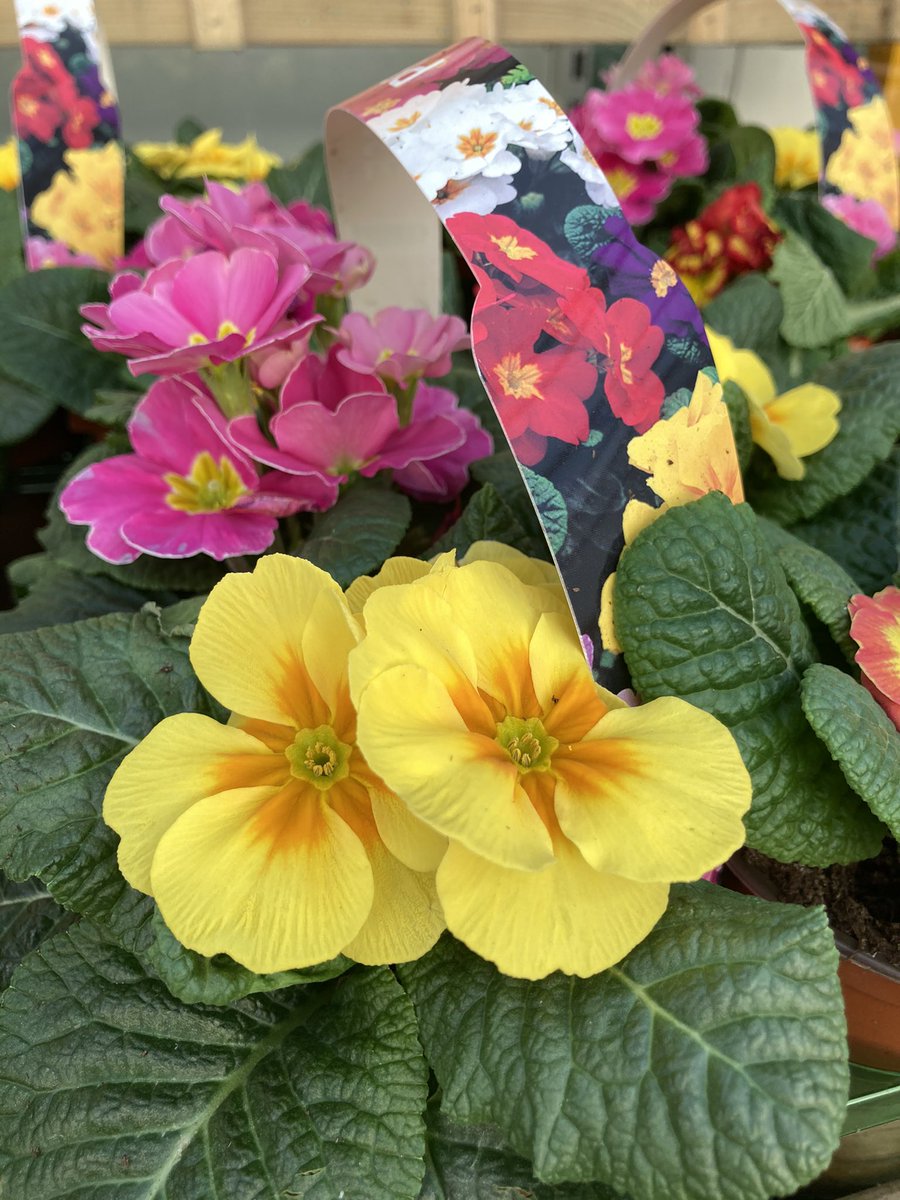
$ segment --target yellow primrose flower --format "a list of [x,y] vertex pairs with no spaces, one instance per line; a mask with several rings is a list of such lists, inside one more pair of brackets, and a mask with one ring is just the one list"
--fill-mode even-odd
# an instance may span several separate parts
[[900,202],[898,198],[896,154],[894,149],[890,114],[884,97],[877,97],[864,104],[848,110],[850,127],[844,131],[839,147],[829,160],[826,169],[826,179],[845,193],[862,200],[874,199],[885,209],[894,228],[900,224]]
[[165,179],[199,177],[204,176],[217,179],[264,180],[273,168],[281,165],[282,159],[259,147],[254,136],[248,136],[242,143],[230,144],[222,142],[222,129],[210,129],[204,131],[189,144],[141,142],[133,145],[133,152],[140,161]]
[[[646,483],[665,503],[657,507],[639,500],[629,500],[623,513],[623,533],[626,548],[642,530],[661,516],[669,507],[687,503],[713,491],[721,491],[735,503],[743,502],[744,490],[728,411],[724,402],[722,386],[700,371],[689,404],[677,410],[671,417],[659,421],[645,434],[632,438],[628,444],[629,463],[651,476]],[[621,654],[621,647],[615,634],[613,611],[614,573],[605,580],[601,593],[599,626],[604,648]]]
[[748,401],[752,440],[771,457],[779,477],[790,480],[799,480],[805,476],[805,467],[801,459],[821,450],[833,440],[839,429],[837,415],[841,406],[840,398],[833,390],[814,383],[806,383],[779,395],[772,375],[765,363],[752,351],[735,348],[730,339],[707,328],[707,334],[720,379],[724,383],[731,380],[740,386]]
[[165,718],[122,762],[107,788],[103,818],[120,835],[119,866],[131,885],[155,898],[168,927],[183,945],[208,957],[222,951],[259,974],[312,965],[342,952],[367,965],[412,960],[430,949],[444,927],[431,876],[404,865],[389,852],[378,833],[370,803],[384,788],[359,751],[347,677],[347,659],[361,632],[333,578],[305,561],[280,554],[262,557],[252,574],[232,574],[218,583],[203,606],[191,644],[191,661],[203,685],[235,714],[226,725],[192,712]]
[[[482,560],[372,593],[365,607],[367,635],[350,656],[351,690],[359,712],[359,741],[370,764],[425,827],[447,841],[435,880],[449,931],[508,975],[537,980],[556,970],[587,977],[615,963],[647,935],[666,907],[670,882],[695,879],[730,855],[743,841],[742,817],[750,802],[750,780],[731,735],[716,719],[674,697],[633,709],[594,683],[560,589],[525,583],[501,563]],[[416,848],[412,824],[391,850],[405,860]]]
[[120,144],[110,142],[101,148],[65,151],[63,158],[68,169],[57,171],[49,188],[35,199],[31,213],[34,222],[76,253],[91,255],[103,267],[111,269],[124,250],[124,159]]
[[802,130],[795,127],[774,127],[770,131],[776,150],[775,180],[776,186],[792,189],[800,189],[818,181],[821,167],[821,143],[818,133],[812,130]]
[[16,189],[20,180],[20,167],[16,137],[11,137],[0,146],[0,188],[4,191],[12,191]]

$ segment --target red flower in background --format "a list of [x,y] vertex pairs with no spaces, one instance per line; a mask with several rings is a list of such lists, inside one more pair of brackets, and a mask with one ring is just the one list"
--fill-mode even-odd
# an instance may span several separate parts
[[545,455],[548,436],[573,445],[584,441],[589,433],[589,421],[585,403],[596,387],[597,371],[587,358],[574,354],[565,346],[538,352],[533,347],[541,333],[545,314],[532,306],[504,308],[496,304],[480,310],[476,304],[472,327],[475,356],[504,429],[519,460],[526,465],[534,465]]
[[603,359],[605,370],[604,388],[607,401],[614,415],[640,433],[644,433],[657,421],[665,395],[664,385],[652,368],[664,345],[664,330],[652,324],[649,308],[640,301],[628,298],[618,300],[607,309],[604,294],[595,288],[561,300],[560,308],[577,332],[577,337]]
[[771,266],[773,251],[781,236],[763,210],[761,189],[755,182],[730,187],[687,225],[674,231],[666,257],[682,278],[697,303],[703,305],[736,277],[747,272],[766,269]]

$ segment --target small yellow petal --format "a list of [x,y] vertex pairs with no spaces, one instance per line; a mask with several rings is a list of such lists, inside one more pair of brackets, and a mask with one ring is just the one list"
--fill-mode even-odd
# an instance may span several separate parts
[[529,653],[532,680],[540,709],[546,714],[543,723],[547,733],[564,743],[576,742],[586,735],[611,707],[618,707],[623,703],[608,692],[599,689],[593,679],[569,613],[546,613],[540,618],[532,638]]
[[554,564],[526,555],[512,546],[497,541],[482,540],[474,542],[461,560],[461,566],[480,561],[493,562],[505,567],[509,570],[522,582],[529,585],[544,587],[558,592],[562,590],[559,574]]
[[413,871],[434,873],[446,850],[447,839],[413,814],[399,798],[390,792],[372,789],[370,793],[371,806],[379,834],[392,854]]
[[266,973],[313,965],[338,955],[361,929],[373,905],[374,887],[370,861],[359,838],[318,793],[306,788],[302,796],[280,795],[272,788],[251,788],[225,793],[197,803],[177,820],[159,842],[151,870],[152,892],[168,927],[184,946],[206,956],[224,952],[252,971]]
[[806,383],[778,396],[765,407],[765,414],[769,421],[778,426],[785,434],[795,455],[799,458],[806,457],[824,448],[833,440],[839,429],[837,415],[841,407],[840,397],[832,389],[813,383]]
[[707,328],[707,334],[721,384],[732,381],[738,384],[748,398],[763,406],[769,403],[775,396],[777,391],[773,376],[762,359],[750,350],[736,349],[730,339]]
[[780,477],[789,480],[796,481],[805,477],[805,466],[793,451],[790,441],[784,429],[770,421],[764,408],[751,400],[748,406],[751,434],[754,443],[770,456]]
[[616,635],[614,621],[614,601],[615,571],[607,577],[602,586],[600,601],[600,611],[598,625],[603,648],[615,654],[622,654],[622,648]]
[[566,838],[554,838],[556,860],[542,871],[524,872],[501,867],[452,842],[437,872],[437,889],[450,931],[478,955],[493,962],[503,974],[526,979],[541,979],[556,970],[586,978],[617,963],[647,935],[667,907],[668,885],[657,883],[639,883],[594,871]]
[[149,893],[151,864],[161,837],[181,815],[200,800],[234,788],[261,785],[278,786],[289,774],[284,754],[275,754],[263,743],[242,730],[221,724],[201,714],[185,713],[164,719],[124,758],[109,783],[103,805],[103,819],[121,838],[117,859],[123,875],[134,888]]
[[558,775],[554,805],[562,832],[575,843],[593,868],[639,881],[690,881],[726,860],[744,841],[743,815],[751,803],[751,782],[731,732],[712,716],[677,698],[665,697],[636,708],[623,707],[604,716],[586,738],[571,747],[561,745],[553,760]]
[[430,570],[429,564],[420,559],[398,556],[386,561],[375,576],[360,576],[351,583],[344,594],[351,612],[355,615],[362,613],[366,602],[373,592],[382,587],[410,583],[428,574]]

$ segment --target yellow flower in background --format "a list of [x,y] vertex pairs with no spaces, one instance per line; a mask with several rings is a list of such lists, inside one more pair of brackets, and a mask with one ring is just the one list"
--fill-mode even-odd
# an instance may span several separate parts
[[[561,590],[524,582],[501,563],[483,559],[373,592],[365,605],[366,637],[350,656],[351,689],[359,711],[359,740],[368,761],[419,821],[447,842],[435,879],[449,931],[508,975],[537,980],[556,970],[587,977],[614,964],[645,937],[666,907],[670,882],[694,879],[726,858],[743,840],[742,816],[750,804],[750,781],[731,735],[716,719],[673,697],[633,709],[594,683]],[[390,846],[403,859],[415,849],[413,843]]]
[[[641,531],[656,520],[670,507],[690,502],[712,491],[721,491],[735,503],[743,502],[744,490],[728,411],[722,396],[722,386],[701,371],[698,375],[690,402],[666,419],[658,421],[647,433],[631,439],[628,445],[629,463],[650,475],[647,485],[665,502],[659,507],[637,500],[629,500],[623,513],[623,532],[626,548]],[[614,573],[603,583],[599,627],[604,648],[621,654],[621,647],[615,634],[613,611]]]
[[11,137],[0,146],[0,189],[7,191],[12,191],[16,189],[20,180],[20,168],[16,137]]
[[101,148],[64,151],[64,160],[68,169],[56,172],[49,189],[39,195],[32,206],[32,219],[56,240],[63,243],[76,253],[89,254],[103,267],[111,269],[124,252],[124,159],[120,144],[110,142]]
[[103,807],[104,820],[120,835],[119,864],[125,878],[137,889],[153,896],[172,934],[187,947],[209,957],[223,951],[254,972],[264,973],[312,965],[342,952],[361,963],[382,964],[413,959],[428,951],[444,927],[431,875],[404,865],[388,851],[376,828],[370,800],[385,787],[366,764],[356,741],[356,716],[348,693],[347,660],[361,633],[336,582],[311,564],[291,556],[262,557],[252,574],[232,574],[218,583],[202,608],[191,644],[191,660],[203,685],[235,714],[227,725],[193,712],[165,718],[122,762],[109,784]]
[[133,152],[140,161],[165,179],[199,177],[204,176],[216,179],[264,180],[273,168],[281,165],[282,159],[259,147],[254,136],[249,136],[238,144],[223,143],[221,129],[210,129],[203,132],[189,144],[144,142],[133,145]]
[[776,150],[775,180],[776,186],[792,189],[800,189],[817,182],[821,168],[821,143],[818,133],[812,130],[802,130],[795,127],[774,127],[770,131]]
[[837,415],[841,407],[840,397],[832,390],[818,384],[806,383],[779,395],[772,375],[765,363],[752,351],[735,348],[730,339],[707,328],[707,334],[722,384],[731,380],[740,386],[748,401],[752,440],[771,457],[779,476],[790,481],[804,478],[805,468],[802,459],[824,448],[833,440],[839,430]]
[[848,111],[851,128],[845,130],[838,149],[827,162],[826,179],[845,193],[862,200],[874,200],[883,206],[895,230],[900,224],[900,206],[898,202],[897,165],[892,135],[892,123],[884,97],[878,97]]

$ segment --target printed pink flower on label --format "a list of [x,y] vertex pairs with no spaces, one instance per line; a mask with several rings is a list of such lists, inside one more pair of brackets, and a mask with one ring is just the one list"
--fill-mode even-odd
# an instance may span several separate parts
[[359,313],[348,314],[341,323],[340,336],[344,346],[338,353],[339,360],[352,370],[371,375],[377,375],[404,388],[421,376],[436,377],[447,374],[451,368],[451,353],[469,345],[465,324],[459,317],[443,315],[435,318],[424,310],[387,307],[371,318]]
[[822,200],[823,207],[841,220],[851,229],[876,243],[871,257],[874,263],[892,251],[897,244],[897,234],[884,207],[874,199],[860,200],[850,195],[826,195]]
[[134,453],[115,456],[90,465],[64,487],[59,504],[70,523],[91,525],[86,544],[98,557],[117,564],[132,562],[142,553],[163,558],[184,558],[203,553],[219,560],[236,555],[261,553],[272,543],[278,516],[298,510],[302,502],[265,494],[254,466],[226,440],[225,421],[211,397],[180,379],[155,382],[133,413],[128,429]]
[[311,271],[308,265],[296,262],[280,270],[274,255],[267,251],[242,246],[229,256],[216,251],[203,252],[185,261],[172,260],[150,271],[143,280],[136,276],[120,276],[113,280],[110,305],[92,304],[82,307],[82,315],[93,323],[81,327],[97,349],[117,352],[131,357],[129,368],[134,376],[150,372],[165,375],[181,374],[241,358],[273,342],[290,340],[315,323],[314,317],[299,324],[282,320]]
[[890,586],[869,597],[859,594],[851,598],[849,608],[851,618],[850,635],[859,647],[856,659],[861,671],[861,681],[900,730],[900,587]]

